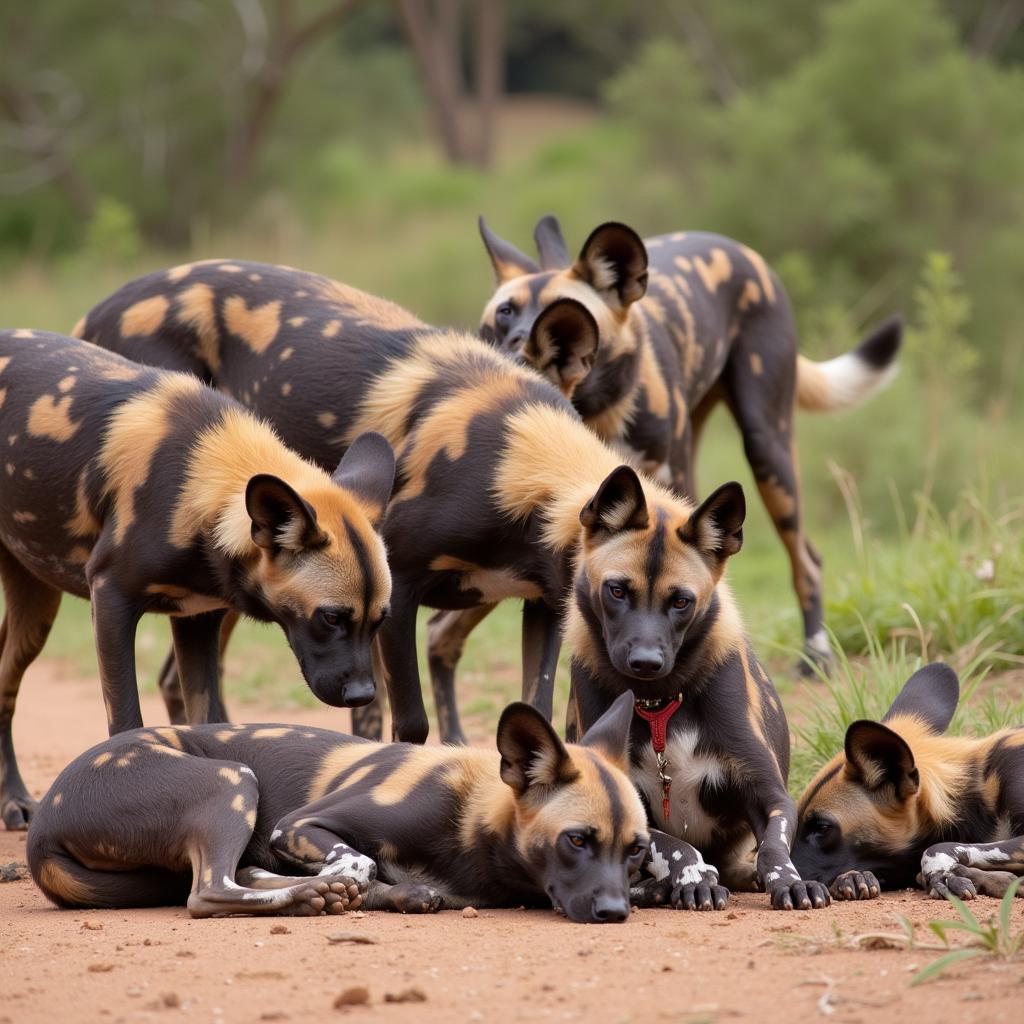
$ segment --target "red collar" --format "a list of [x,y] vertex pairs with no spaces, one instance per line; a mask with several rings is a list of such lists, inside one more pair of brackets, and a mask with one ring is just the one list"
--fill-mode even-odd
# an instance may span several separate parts
[[649,724],[651,735],[652,747],[657,757],[659,779],[662,783],[662,800],[663,816],[666,826],[669,820],[671,784],[672,779],[668,772],[670,763],[664,754],[666,744],[668,722],[682,705],[682,694],[678,694],[675,698],[665,702],[660,708],[654,709],[650,706],[658,702],[635,700],[634,711]]

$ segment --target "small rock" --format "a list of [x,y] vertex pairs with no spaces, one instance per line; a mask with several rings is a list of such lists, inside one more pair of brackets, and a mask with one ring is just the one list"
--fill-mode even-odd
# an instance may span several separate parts
[[259,1019],[263,1021],[281,1021],[290,1019],[288,1014],[282,1011],[269,1011],[261,1014]]
[[462,914],[462,918],[475,918],[479,917],[479,913],[473,906],[468,906],[463,909]]
[[727,920],[735,920],[738,916],[735,911],[729,911],[726,915]]
[[376,940],[372,937],[353,932],[334,932],[326,936],[328,942],[338,944],[342,943],[365,944],[376,944]]
[[370,1001],[370,996],[369,989],[365,986],[351,986],[340,993],[336,998],[333,1005],[335,1009],[343,1009],[349,1006],[355,1006],[368,1005]]
[[418,1003],[427,1001],[427,996],[422,990],[416,987],[409,987],[396,993],[387,992],[383,1000],[387,1003]]
[[28,878],[27,864],[17,860],[0,865],[0,882],[14,882]]
[[100,922],[84,921],[82,924],[82,930],[98,931],[103,929],[103,924]]
[[116,964],[110,963],[93,963],[88,965],[87,970],[92,973],[105,973],[114,970]]
[[179,996],[174,992],[166,992],[161,994],[160,999],[163,1006],[167,1008],[178,1008],[181,1004]]
[[178,950],[175,955],[180,958],[195,958],[195,952],[188,950]]
[[270,934],[290,934],[290,929],[286,926],[282,924],[275,924],[270,930]]

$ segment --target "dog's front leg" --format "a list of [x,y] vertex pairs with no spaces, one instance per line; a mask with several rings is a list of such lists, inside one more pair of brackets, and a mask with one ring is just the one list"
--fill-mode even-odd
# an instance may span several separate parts
[[541,598],[524,601],[522,637],[523,675],[522,699],[534,707],[550,721],[553,711],[553,688],[561,642],[562,614]]
[[429,727],[419,676],[416,645],[416,616],[420,599],[408,581],[395,576],[393,580],[390,615],[381,628],[378,639],[392,715],[392,733],[395,740],[422,744],[426,741]]
[[124,593],[110,574],[101,574],[90,578],[91,607],[100,678],[107,717],[109,734],[113,735],[143,725],[139,700],[135,658],[135,638],[137,625],[144,609],[137,598]]
[[[983,844],[940,843],[929,847],[922,856],[922,867],[918,880],[932,898],[944,898],[950,893],[962,899],[972,899],[981,894],[1001,898],[1017,876],[1024,875],[1024,835],[1005,840]],[[1024,884],[1018,890],[1018,895],[1024,896]]]
[[773,909],[791,910],[796,909],[818,909],[829,905],[831,901],[828,889],[820,882],[803,880],[790,859],[790,850],[795,831],[796,813],[795,804],[783,788],[768,796],[765,806],[754,813],[751,822],[758,844],[756,859],[757,880],[760,888],[768,893]]
[[647,876],[629,890],[631,902],[638,906],[670,905],[676,908],[705,911],[726,909],[730,891],[719,883],[718,870],[704,861],[700,852],[688,843],[658,830],[652,830],[649,854],[642,868],[642,873]]
[[185,617],[171,617],[171,627],[175,656],[183,696],[186,719],[189,724],[228,721],[221,692],[220,634],[225,611],[215,610],[207,613]]

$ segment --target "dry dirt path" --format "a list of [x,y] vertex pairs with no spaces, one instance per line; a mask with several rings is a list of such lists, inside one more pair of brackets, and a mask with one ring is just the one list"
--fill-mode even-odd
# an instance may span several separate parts
[[[550,913],[482,910],[475,919],[452,911],[425,919],[370,913],[339,918],[190,920],[182,909],[72,912],[52,909],[28,880],[0,885],[0,1024],[163,1022],[343,1021],[416,1022],[591,1021],[611,1024],[702,1021],[805,1021],[982,1024],[1024,1021],[1024,962],[973,961],[922,987],[909,988],[910,978],[935,952],[842,949],[834,935],[894,929],[894,911],[922,924],[952,910],[917,893],[896,893],[867,904],[836,905],[824,912],[771,913],[760,895],[737,895],[728,914],[689,914],[667,910],[640,910],[624,925],[603,927],[571,925]],[[19,706],[17,737],[26,782],[38,796],[70,758],[106,734],[97,683],[65,676],[59,663],[42,661],[28,673]],[[339,728],[338,713],[325,709],[279,712],[261,706],[235,708],[239,721],[289,720]],[[24,859],[24,835],[0,832],[0,864]],[[334,1002],[345,989],[368,988],[369,1003],[336,1010]],[[163,721],[158,700],[144,700],[146,721]],[[393,1003],[385,999],[413,988],[425,1001]],[[368,943],[331,943],[337,933],[356,935]],[[1024,899],[1014,910],[1014,929],[1024,929]],[[992,901],[977,901],[974,909],[986,916],[996,908]]]

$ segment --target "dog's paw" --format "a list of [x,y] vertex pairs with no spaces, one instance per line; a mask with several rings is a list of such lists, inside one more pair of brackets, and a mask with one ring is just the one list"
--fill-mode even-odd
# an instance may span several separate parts
[[717,883],[717,879],[713,882],[702,881],[695,883],[689,882],[674,886],[671,893],[671,905],[677,909],[697,911],[717,911],[726,909],[729,899],[729,890]]
[[929,896],[934,899],[946,899],[950,894],[964,901],[976,899],[978,890],[973,879],[969,876],[962,873],[959,866],[946,870],[933,871],[918,876],[918,880]]
[[409,914],[423,914],[434,913],[442,909],[444,902],[443,894],[428,885],[417,883],[400,883],[391,887],[389,897],[396,911]]
[[778,880],[769,884],[767,890],[773,910],[803,910],[820,909],[830,905],[831,899],[828,889],[820,882],[799,880],[789,881]]
[[0,816],[7,831],[22,831],[26,830],[38,804],[25,792],[0,794]]
[[873,873],[869,871],[850,870],[841,874],[835,878],[829,887],[830,896],[837,900],[864,900],[873,899],[879,896],[881,891],[880,885]]
[[327,892],[323,893],[325,904],[322,913],[335,915],[358,909],[362,904],[366,890],[365,886],[361,887],[355,880],[339,877],[329,879]]

